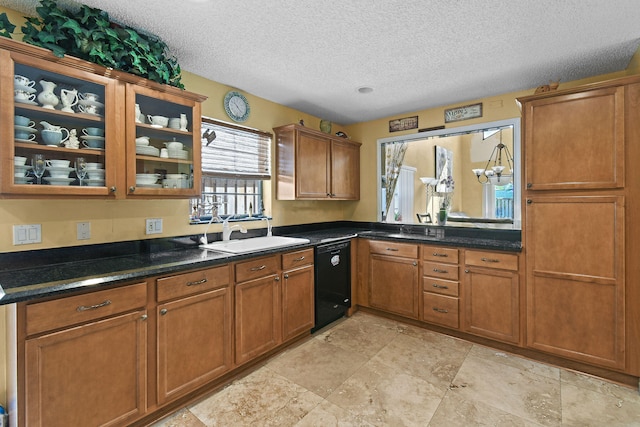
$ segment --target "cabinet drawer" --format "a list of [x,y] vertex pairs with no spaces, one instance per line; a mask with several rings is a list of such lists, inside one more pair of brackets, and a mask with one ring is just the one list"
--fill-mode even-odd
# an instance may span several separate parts
[[191,295],[207,291],[230,284],[230,270],[228,265],[191,272],[163,278],[157,280],[157,300],[160,302],[180,297]]
[[26,305],[26,328],[27,336],[49,330],[60,328],[93,320],[125,312],[137,308],[145,307],[146,302],[146,282],[137,284],[84,294],[40,303]]
[[465,251],[465,264],[471,266],[477,266],[508,270],[517,271],[518,269],[518,255],[483,251],[469,251]]
[[374,253],[395,256],[409,258],[418,258],[418,246],[413,244],[399,243],[387,241],[370,241],[369,243],[370,253]]
[[423,260],[437,262],[441,262],[448,263],[457,264],[459,259],[458,249],[451,248],[447,248],[428,246],[424,245],[423,248]]
[[435,293],[452,296],[459,296],[459,282],[446,280],[437,279],[429,277],[423,277],[423,291]]
[[314,260],[313,248],[282,254],[282,266],[283,270],[287,270],[298,267],[313,264]]
[[236,282],[242,282],[278,273],[279,267],[279,256],[277,255],[266,257],[253,259],[235,264],[235,276]]
[[458,265],[439,263],[424,261],[423,264],[423,275],[426,276],[445,279],[457,281],[459,276],[458,269]]
[[447,296],[434,294],[429,292],[423,292],[423,308],[424,312],[423,317],[424,321],[435,323],[450,327],[457,328],[459,327],[459,321],[458,298]]

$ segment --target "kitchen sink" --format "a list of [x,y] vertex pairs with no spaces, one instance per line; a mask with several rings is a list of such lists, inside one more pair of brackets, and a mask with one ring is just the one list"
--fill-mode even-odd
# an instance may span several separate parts
[[310,239],[281,236],[265,236],[258,237],[225,241],[219,241],[199,246],[203,249],[229,253],[234,254],[239,254],[253,252],[263,250],[302,244],[310,243]]

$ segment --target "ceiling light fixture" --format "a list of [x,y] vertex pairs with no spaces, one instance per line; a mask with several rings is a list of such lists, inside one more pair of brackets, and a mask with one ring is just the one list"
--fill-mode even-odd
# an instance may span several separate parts
[[[472,169],[472,171],[476,176],[479,182],[483,184],[489,183],[505,185],[511,181],[513,174],[513,157],[506,146],[502,142],[502,129],[500,129],[500,143],[495,146],[484,169]],[[503,164],[503,150],[505,154],[506,161],[509,167],[509,173],[503,173],[506,167]],[[484,181],[480,180],[482,176],[486,177]],[[493,161],[493,166],[489,167],[492,161]]]

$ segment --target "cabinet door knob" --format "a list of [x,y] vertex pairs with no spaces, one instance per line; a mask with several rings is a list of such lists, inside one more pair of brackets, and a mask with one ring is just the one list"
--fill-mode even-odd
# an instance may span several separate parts
[[526,203],[528,204],[532,204],[534,202],[530,199],[527,199]]
[[161,315],[166,315],[168,311],[167,309],[161,309],[160,312]]
[[278,282],[279,280],[280,282],[280,276],[276,275],[274,278],[274,280]]
[[111,188],[110,186],[110,191],[111,193],[115,193],[117,189],[117,187],[113,186]]
[[135,186],[131,186],[130,185],[129,190],[131,193],[135,192],[136,188]]
[[288,273],[287,275],[286,273],[284,276],[285,279],[288,279],[289,277]]
[[417,266],[417,262],[415,261],[413,261],[412,265],[415,266]]
[[527,183],[526,186],[527,188],[531,188],[532,187],[532,183]]

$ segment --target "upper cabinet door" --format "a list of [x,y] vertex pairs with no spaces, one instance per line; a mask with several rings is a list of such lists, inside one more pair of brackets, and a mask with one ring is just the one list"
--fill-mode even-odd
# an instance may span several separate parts
[[624,86],[615,86],[607,88],[597,89],[576,93],[539,98],[531,97],[523,102],[524,132],[525,184],[528,190],[596,189],[624,187]]
[[[42,195],[53,196],[63,195],[117,197],[117,153],[121,148],[121,137],[117,127],[117,82],[108,78],[22,53],[0,50],[0,118],[3,125],[0,130],[0,191],[4,194],[36,196]],[[75,161],[82,157],[89,167],[81,186],[74,167]],[[34,170],[34,163],[42,165],[44,169]],[[35,155],[40,155],[42,160],[34,160]],[[36,170],[43,174],[35,177]]]
[[189,96],[189,92],[167,93],[132,84],[127,84],[126,95],[126,147],[127,169],[126,178],[127,196],[179,197],[200,195],[201,165],[201,107],[199,96]]

